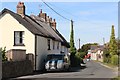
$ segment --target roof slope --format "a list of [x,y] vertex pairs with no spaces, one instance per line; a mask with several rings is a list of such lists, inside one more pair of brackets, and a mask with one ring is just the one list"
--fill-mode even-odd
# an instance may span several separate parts
[[44,22],[43,21],[42,19],[38,17],[33,15],[31,16],[26,15],[23,17],[22,17],[18,14],[11,11],[5,8],[5,9],[0,12],[0,18],[6,14],[7,13],[8,13],[12,16],[21,24],[31,32],[36,35],[37,35],[45,37],[50,38],[54,40],[60,41],[63,43],[61,44],[67,47],[69,47],[69,44],[68,43],[62,35],[56,30],[56,31],[50,26]]
[[[23,17],[22,17],[16,13],[13,12],[5,8],[6,9],[2,10],[1,14],[0,12],[0,16],[1,18],[4,14],[8,13],[12,16],[21,24],[31,32],[36,35],[42,36],[45,37],[54,39],[54,37],[50,35],[49,34],[43,27],[38,24],[37,23],[36,21],[32,19],[28,16],[26,15]],[[38,27],[39,25],[39,29]]]

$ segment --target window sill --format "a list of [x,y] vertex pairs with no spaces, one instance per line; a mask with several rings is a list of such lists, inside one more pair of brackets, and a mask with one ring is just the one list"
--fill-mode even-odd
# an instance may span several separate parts
[[26,46],[23,44],[15,44],[12,46]]

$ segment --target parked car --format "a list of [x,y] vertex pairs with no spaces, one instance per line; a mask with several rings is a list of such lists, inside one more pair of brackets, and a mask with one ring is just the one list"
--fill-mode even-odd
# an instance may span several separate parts
[[45,65],[45,69],[48,71],[56,71],[69,70],[70,64],[69,58],[67,57],[63,54],[48,54],[47,57]]

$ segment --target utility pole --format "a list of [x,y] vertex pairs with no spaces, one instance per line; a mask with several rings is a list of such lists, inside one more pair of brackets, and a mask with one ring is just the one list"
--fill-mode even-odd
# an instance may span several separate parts
[[105,38],[103,36],[103,45],[105,45]]
[[80,48],[80,37],[79,39],[79,50]]

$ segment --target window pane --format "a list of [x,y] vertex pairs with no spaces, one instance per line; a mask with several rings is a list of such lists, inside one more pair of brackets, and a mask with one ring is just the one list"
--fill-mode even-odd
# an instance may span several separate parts
[[14,40],[15,45],[23,44],[23,33],[25,32],[21,31],[15,31],[14,34],[14,38],[15,42]]
[[48,39],[48,50],[50,50],[50,39]]

